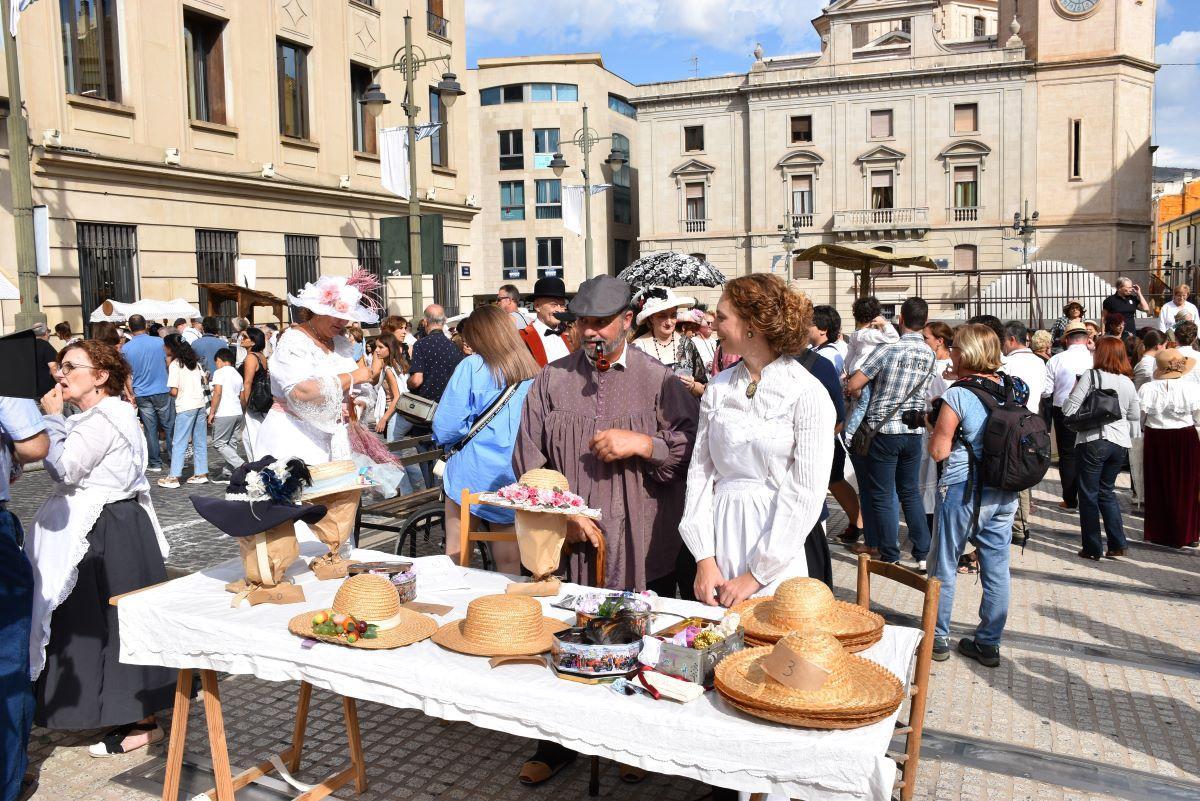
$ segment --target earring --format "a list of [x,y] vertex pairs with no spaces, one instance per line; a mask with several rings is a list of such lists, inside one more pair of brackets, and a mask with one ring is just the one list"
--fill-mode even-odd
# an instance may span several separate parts
[[747,339],[753,339],[755,335],[753,331],[749,331],[746,335]]

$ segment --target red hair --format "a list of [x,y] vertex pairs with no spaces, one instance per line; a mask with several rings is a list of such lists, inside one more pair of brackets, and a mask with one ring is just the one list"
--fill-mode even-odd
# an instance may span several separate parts
[[1099,370],[1132,378],[1132,371],[1123,341],[1115,336],[1104,336],[1096,340],[1094,355],[1094,367]]

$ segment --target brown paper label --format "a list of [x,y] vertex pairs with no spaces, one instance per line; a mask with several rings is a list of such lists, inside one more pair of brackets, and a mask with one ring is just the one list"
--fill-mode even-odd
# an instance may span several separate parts
[[491,668],[495,668],[501,665],[508,664],[533,664],[541,666],[545,665],[544,657],[537,655],[518,655],[514,656],[502,656],[494,657],[489,660],[489,664]]
[[253,590],[248,594],[248,599],[251,606],[267,603],[276,604],[288,604],[306,601],[304,592],[301,587],[291,584],[280,584],[273,587],[266,587]]
[[781,640],[776,644],[771,653],[762,659],[761,666],[768,675],[781,684],[790,688],[803,691],[814,691],[823,686],[832,672],[799,655]]
[[452,611],[453,607],[449,605],[412,601],[402,605],[407,609],[421,613],[435,615],[445,615]]

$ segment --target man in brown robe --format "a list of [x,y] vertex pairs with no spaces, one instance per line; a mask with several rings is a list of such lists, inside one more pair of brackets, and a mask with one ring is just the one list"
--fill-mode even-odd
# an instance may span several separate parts
[[[602,275],[585,281],[567,308],[574,316],[583,348],[547,366],[535,379],[526,399],[512,461],[516,476],[542,466],[562,472],[572,489],[603,514],[598,523],[582,516],[571,517],[567,541],[597,544],[602,536],[607,550],[606,588],[649,590],[674,598],[677,584],[684,597],[692,597],[695,566],[678,533],[683,507],[687,470],[696,434],[699,405],[678,377],[656,360],[626,343],[632,321],[630,286],[612,276]],[[545,740],[521,770],[520,780],[527,785],[541,784],[575,759],[575,753]],[[588,583],[584,554],[569,557],[568,578],[578,583]],[[631,769],[628,780],[645,773]]]
[[[568,308],[576,317],[584,348],[548,366],[534,381],[525,403],[513,459],[515,474],[544,466],[564,473],[572,490],[603,514],[598,523],[582,517],[571,518],[568,540],[596,542],[603,535],[607,551],[606,588],[648,590],[674,596],[676,561],[682,547],[678,526],[682,513],[687,469],[697,429],[698,402],[672,372],[637,349],[625,346],[633,314],[628,310],[630,287],[607,274],[585,281]],[[572,558],[568,577],[583,584],[588,578],[581,558]],[[690,582],[679,582],[690,592]]]

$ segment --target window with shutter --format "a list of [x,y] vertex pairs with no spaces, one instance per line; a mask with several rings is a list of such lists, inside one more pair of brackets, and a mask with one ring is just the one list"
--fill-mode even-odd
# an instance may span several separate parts
[[954,131],[957,134],[978,132],[978,105],[973,103],[971,104],[956,104],[954,107],[954,117],[953,119]]
[[791,180],[792,204],[792,214],[811,214],[813,210],[812,183],[812,176],[808,175],[793,176]]
[[701,182],[685,184],[686,219],[691,220],[702,220],[706,219],[705,198],[705,184]]
[[872,171],[871,176],[871,209],[889,209],[894,208],[893,199],[893,184],[894,176],[891,171]]
[[893,112],[890,110],[874,110],[870,112],[870,138],[877,139],[891,138],[893,135]]
[[954,204],[956,208],[969,208],[978,206],[978,168],[973,166],[956,166],[954,170]]
[[959,245],[954,248],[954,268],[956,271],[963,270],[974,270],[977,266],[977,248],[973,245]]
[[793,143],[810,143],[813,141],[812,124],[812,117],[808,115],[803,116],[794,116],[790,118],[790,141]]
[[704,130],[703,126],[684,126],[684,148],[686,152],[699,152],[704,150]]

